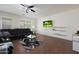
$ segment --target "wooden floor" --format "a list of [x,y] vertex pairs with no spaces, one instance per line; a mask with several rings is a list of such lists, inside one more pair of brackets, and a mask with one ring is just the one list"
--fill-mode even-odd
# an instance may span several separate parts
[[41,43],[39,47],[33,49],[31,52],[27,53],[23,46],[21,45],[19,40],[14,40],[13,42],[14,48],[13,53],[16,54],[77,54],[78,52],[73,51],[72,48],[72,41],[70,41],[66,40],[53,37],[51,37],[43,35],[38,34],[37,37],[37,39],[41,41]]

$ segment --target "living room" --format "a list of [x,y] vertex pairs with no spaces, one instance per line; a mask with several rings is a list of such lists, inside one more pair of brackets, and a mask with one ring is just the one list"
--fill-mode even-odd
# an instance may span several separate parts
[[[74,5],[76,4],[34,4],[30,5],[26,4],[0,4],[0,29],[1,33],[2,33],[0,37],[1,39],[2,40],[3,38],[6,39],[7,39],[7,38],[11,40],[10,42],[12,42],[12,46],[10,51],[12,51],[9,53],[14,54],[31,54],[29,53],[34,54],[78,54],[79,52],[79,44],[77,38],[78,40],[79,28],[79,22],[78,24],[79,20],[78,21],[79,17],[79,13],[78,15],[79,6],[78,4]],[[35,39],[36,41],[27,44],[26,42],[25,42],[21,42],[25,45],[23,47],[21,43],[20,44],[20,39],[22,39],[22,41],[25,39],[28,31],[29,30],[24,30],[27,29],[29,28],[30,29],[29,32],[33,31],[32,35]],[[3,33],[4,32],[7,31],[12,35],[5,36]],[[8,52],[6,52],[6,49],[4,53],[8,54]],[[2,53],[3,53],[2,49],[1,52]],[[31,35],[30,33],[29,37]],[[29,47],[26,46],[28,45]],[[24,32],[26,31],[26,33]],[[1,44],[2,42],[1,40]],[[23,33],[20,33],[21,32]],[[29,39],[30,41],[30,38]]]

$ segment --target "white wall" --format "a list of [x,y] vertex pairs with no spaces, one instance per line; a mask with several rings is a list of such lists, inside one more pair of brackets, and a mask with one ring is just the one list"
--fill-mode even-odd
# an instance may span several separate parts
[[0,16],[0,29],[2,29],[2,21]]
[[[72,40],[72,34],[74,34],[78,29],[79,31],[79,9],[75,9],[73,10],[64,12],[53,15],[45,17],[44,18],[38,19],[37,24],[37,31],[38,33],[50,36],[62,38],[69,40]],[[64,32],[59,32],[51,30],[53,29],[53,27],[49,29],[47,29],[43,28],[43,21],[48,20],[49,19],[53,20],[54,26],[54,27],[64,27],[66,28],[61,28],[65,30]],[[58,33],[62,34],[62,33],[67,36],[63,36],[57,35],[54,33]],[[58,28],[54,28],[56,29]]]

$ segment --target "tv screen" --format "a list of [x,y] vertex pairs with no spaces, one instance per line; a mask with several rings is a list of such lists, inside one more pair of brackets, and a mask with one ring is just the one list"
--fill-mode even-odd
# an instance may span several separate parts
[[46,28],[51,28],[53,25],[53,21],[51,20],[47,20],[49,21],[43,21],[43,27]]

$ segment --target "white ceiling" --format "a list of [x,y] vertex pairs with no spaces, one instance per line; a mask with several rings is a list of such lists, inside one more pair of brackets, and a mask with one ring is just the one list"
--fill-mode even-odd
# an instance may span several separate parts
[[32,4],[36,7],[32,8],[37,12],[34,13],[30,11],[28,12],[30,13],[25,13],[25,11],[21,5],[17,4],[0,4],[0,11],[3,11],[15,14],[20,15],[21,15],[31,18],[36,18],[48,16],[52,14],[54,14],[66,11],[74,9],[79,8],[79,5],[77,4],[63,4],[65,5],[61,4]]

